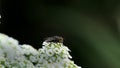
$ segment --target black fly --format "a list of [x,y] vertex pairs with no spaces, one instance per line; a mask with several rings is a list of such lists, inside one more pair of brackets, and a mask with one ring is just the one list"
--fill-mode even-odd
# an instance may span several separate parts
[[49,37],[45,39],[45,42],[52,42],[59,43],[63,43],[63,37],[57,36],[52,36],[54,37]]

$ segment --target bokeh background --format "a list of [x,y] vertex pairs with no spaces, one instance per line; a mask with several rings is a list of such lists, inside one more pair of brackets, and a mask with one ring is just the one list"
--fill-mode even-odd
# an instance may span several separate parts
[[0,0],[0,6],[2,10],[0,12],[2,16],[2,22],[0,25],[0,32],[6,34],[19,40],[20,44],[30,44],[37,49],[41,47],[43,45],[41,45],[44,40],[44,38],[56,35],[65,37],[64,38],[64,44],[70,48],[72,52],[70,53],[73,57],[73,59],[77,65],[82,66],[82,68],[120,68],[120,1],[118,0]]

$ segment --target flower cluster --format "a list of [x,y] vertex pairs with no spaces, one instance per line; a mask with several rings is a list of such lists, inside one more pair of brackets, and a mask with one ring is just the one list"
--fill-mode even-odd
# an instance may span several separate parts
[[8,35],[2,34],[0,32],[0,68],[81,68],[81,67],[76,65],[74,62],[75,61],[69,60],[73,57],[69,54],[70,49],[69,51],[68,47],[64,46],[63,43],[45,42],[43,42],[43,44],[42,48],[39,48],[38,50],[34,48],[30,45],[25,44],[21,45],[20,46],[19,42],[11,37],[6,36]]

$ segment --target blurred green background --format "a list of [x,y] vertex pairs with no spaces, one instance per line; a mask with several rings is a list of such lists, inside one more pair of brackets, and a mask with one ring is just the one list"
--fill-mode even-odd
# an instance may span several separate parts
[[64,39],[64,44],[70,48],[72,52],[70,53],[73,57],[73,59],[77,65],[82,66],[82,68],[120,68],[120,1],[118,0],[4,0],[0,1],[2,4],[2,22],[0,25],[0,32],[4,33],[17,39],[20,41],[20,44],[26,43],[31,45],[36,48],[40,48],[44,38],[51,36],[57,35],[59,36],[63,36],[65,40]]

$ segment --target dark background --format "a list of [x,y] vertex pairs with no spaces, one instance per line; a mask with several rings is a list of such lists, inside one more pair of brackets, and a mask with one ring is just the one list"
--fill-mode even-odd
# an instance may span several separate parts
[[1,8],[0,12],[2,16],[0,27],[0,32],[8,35],[15,38],[15,39],[19,40],[20,44],[30,44],[37,49],[40,48],[44,38],[51,36],[57,35],[59,36],[63,36],[65,40],[64,39],[64,44],[70,48],[72,52],[70,53],[73,57],[73,59],[77,65],[82,66],[82,68],[120,68],[120,42],[119,44],[120,38],[120,1],[118,0],[0,0],[0,6]]

